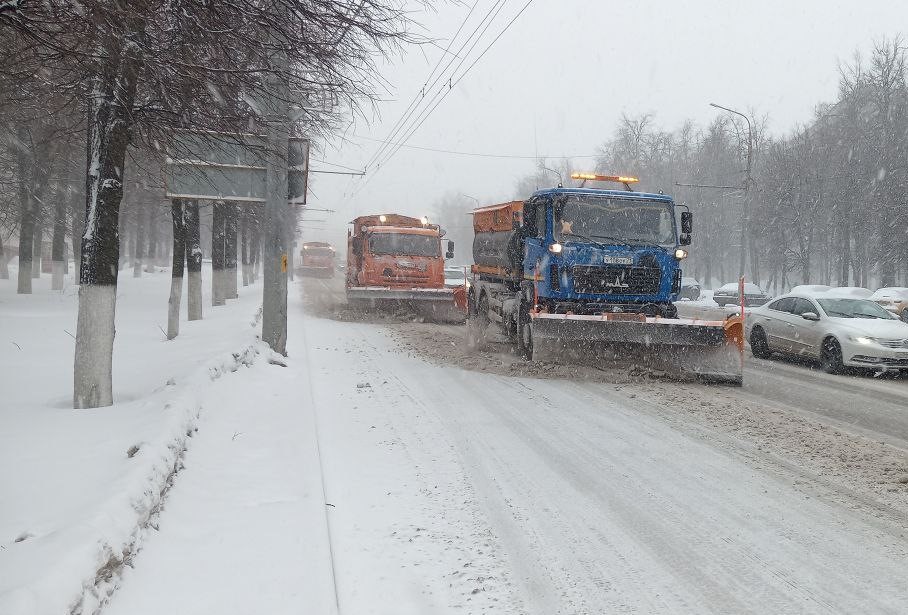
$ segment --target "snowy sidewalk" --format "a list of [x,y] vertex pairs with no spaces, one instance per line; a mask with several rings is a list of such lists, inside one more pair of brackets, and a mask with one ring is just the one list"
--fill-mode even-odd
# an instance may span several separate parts
[[[252,613],[320,615],[334,613],[403,615],[448,612],[512,612],[514,606],[489,528],[476,509],[456,457],[433,427],[414,426],[427,440],[418,444],[396,430],[397,417],[389,403],[401,403],[406,412],[421,412],[420,406],[404,398],[388,400],[375,396],[381,384],[363,369],[373,356],[369,340],[358,337],[359,328],[303,316],[297,287],[291,285],[289,351],[285,369],[262,361],[216,382],[202,402],[200,427],[165,505],[156,532],[150,534],[105,612],[112,615],[138,615],[163,613],[236,615]],[[342,341],[334,337],[339,327],[353,336]],[[327,501],[323,491],[322,470],[327,488]],[[365,354],[356,355],[362,341]]]
[[185,468],[178,475],[161,514],[157,531],[149,535],[132,568],[126,570],[106,612],[111,615],[268,613],[272,615],[297,613],[332,614],[334,601],[326,521],[311,409],[302,396],[306,388],[296,371],[270,364],[261,356],[255,364],[215,383],[203,398],[199,431],[185,457]]
[[115,572],[139,545],[143,524],[153,519],[165,483],[176,468],[196,426],[201,394],[218,377],[255,355],[246,352],[255,342],[254,318],[260,301],[261,286],[240,289],[240,298],[221,308],[205,307],[205,320],[182,324],[180,338],[167,342],[163,336],[171,276],[162,269],[138,279],[122,275],[118,289],[117,330],[114,352],[114,406],[77,412],[71,409],[73,341],[78,293],[69,276],[63,292],[51,292],[49,276],[35,281],[34,295],[15,295],[15,268],[9,280],[0,280],[0,464],[4,469],[0,477],[0,612],[4,615],[91,612],[116,579]]

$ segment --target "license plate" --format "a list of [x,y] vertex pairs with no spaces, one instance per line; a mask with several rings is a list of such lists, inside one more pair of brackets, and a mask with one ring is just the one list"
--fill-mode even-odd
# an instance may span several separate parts
[[630,257],[603,256],[603,263],[606,264],[633,265],[633,259],[634,258]]

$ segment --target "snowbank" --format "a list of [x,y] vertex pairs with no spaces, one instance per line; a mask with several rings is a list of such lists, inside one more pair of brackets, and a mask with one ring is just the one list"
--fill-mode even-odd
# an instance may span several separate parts
[[255,330],[250,326],[259,302],[259,288],[241,289],[241,298],[229,307],[207,310],[204,321],[184,324],[180,337],[168,343],[164,338],[170,277],[163,271],[139,279],[121,276],[118,292],[117,331],[114,353],[114,406],[77,412],[71,409],[72,367],[77,299],[77,289],[68,275],[63,291],[51,292],[49,276],[35,281],[33,296],[15,295],[15,274],[11,280],[0,280],[0,373],[4,384],[0,398],[0,464],[5,468],[0,481],[4,504],[0,510],[0,613],[7,615],[42,613],[93,613],[139,545],[144,527],[153,521],[168,486],[195,431],[200,406],[199,395],[211,379],[254,359]]

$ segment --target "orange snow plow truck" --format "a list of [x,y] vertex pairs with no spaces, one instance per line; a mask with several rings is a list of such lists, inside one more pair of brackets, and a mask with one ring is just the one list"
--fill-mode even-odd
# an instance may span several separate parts
[[445,260],[454,257],[454,241],[447,241],[446,254],[442,254],[441,242],[444,232],[438,225],[429,223],[426,218],[416,218],[395,214],[360,216],[351,222],[352,227],[348,232],[346,283],[346,294],[348,305],[363,310],[387,308],[403,308],[434,320],[462,322],[465,318],[464,301],[456,301],[456,294],[465,292],[463,288],[450,288],[445,286],[444,270]]

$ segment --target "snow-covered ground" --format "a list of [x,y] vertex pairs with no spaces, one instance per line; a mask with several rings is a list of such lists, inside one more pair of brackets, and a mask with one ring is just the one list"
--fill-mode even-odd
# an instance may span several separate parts
[[88,613],[109,585],[105,576],[131,557],[143,525],[155,514],[163,490],[196,426],[201,405],[200,393],[215,375],[235,368],[255,341],[254,323],[261,287],[240,289],[240,298],[228,307],[206,308],[204,320],[190,323],[183,321],[180,337],[168,342],[165,335],[170,276],[164,269],[138,279],[121,274],[118,292],[117,331],[114,353],[114,407],[72,411],[73,351],[78,290],[68,275],[63,292],[50,291],[50,275],[34,281],[33,295],[16,295],[16,270],[13,266],[10,280],[0,280],[0,465],[0,494],[0,614],[65,613],[83,603]]

